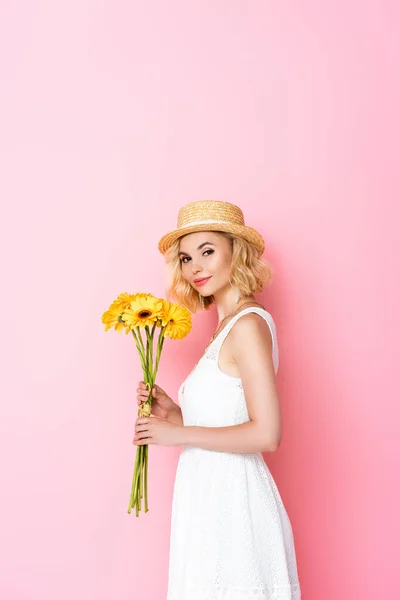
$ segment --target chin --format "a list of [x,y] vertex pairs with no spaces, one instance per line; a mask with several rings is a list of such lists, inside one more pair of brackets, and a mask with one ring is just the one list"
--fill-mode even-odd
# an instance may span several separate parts
[[199,290],[198,293],[200,295],[204,298],[209,297],[211,294],[207,292],[204,292]]
[[215,288],[212,288],[210,292],[210,289],[199,289],[199,293],[203,296],[205,297],[213,295],[214,291],[215,293]]

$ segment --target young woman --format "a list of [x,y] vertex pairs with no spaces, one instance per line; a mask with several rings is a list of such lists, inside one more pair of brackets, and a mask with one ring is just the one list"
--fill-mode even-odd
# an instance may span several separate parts
[[[192,312],[215,304],[218,315],[218,326],[199,362],[181,385],[178,405],[159,386],[155,386],[151,418],[137,418],[133,444],[183,445],[176,474],[172,511],[168,592],[167,600],[300,600],[300,591],[292,528],[277,487],[261,453],[277,451],[281,440],[281,415],[275,377],[278,367],[278,346],[274,321],[270,313],[254,297],[271,279],[271,269],[260,258],[264,250],[264,240],[258,232],[245,225],[242,210],[229,202],[199,201],[184,206],[179,212],[177,229],[162,237],[159,247],[171,269],[171,284],[167,297],[184,305]],[[145,401],[149,394],[141,381],[138,388],[138,403]]]

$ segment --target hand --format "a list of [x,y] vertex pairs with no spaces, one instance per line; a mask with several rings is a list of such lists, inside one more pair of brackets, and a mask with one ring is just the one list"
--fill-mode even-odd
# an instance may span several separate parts
[[[151,414],[161,418],[168,418],[169,413],[177,407],[176,403],[172,400],[160,386],[154,384],[152,394],[152,399]],[[145,384],[144,381],[140,381],[137,390],[137,402],[138,406],[147,401],[150,393]]]
[[140,417],[136,419],[135,430],[135,435],[132,443],[136,445],[142,445],[151,444],[169,446],[183,445],[183,438],[184,426],[172,422],[158,417]]

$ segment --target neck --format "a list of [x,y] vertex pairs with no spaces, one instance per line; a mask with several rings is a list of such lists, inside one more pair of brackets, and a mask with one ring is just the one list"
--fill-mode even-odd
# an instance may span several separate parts
[[228,287],[215,293],[214,294],[214,300],[216,307],[218,315],[218,323],[220,324],[222,320],[240,308],[244,304],[250,302],[257,302],[253,295],[248,296],[243,298],[240,298],[238,302],[236,302],[235,294],[235,290],[229,285]]

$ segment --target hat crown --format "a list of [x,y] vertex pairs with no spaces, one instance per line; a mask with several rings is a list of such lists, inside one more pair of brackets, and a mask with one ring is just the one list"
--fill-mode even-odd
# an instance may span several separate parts
[[186,205],[181,208],[178,213],[178,220],[177,225],[179,229],[198,223],[210,223],[214,222],[229,223],[235,224],[241,226],[245,225],[243,213],[239,207],[228,202],[201,200]]
[[243,213],[241,209],[237,206],[228,202],[213,200],[199,200],[185,205],[179,210],[176,229],[165,234],[160,240],[158,246],[161,253],[165,254],[177,240],[183,236],[191,233],[208,231],[223,232],[230,233],[246,240],[256,247],[260,257],[263,252],[265,247],[265,243],[263,238],[259,232],[252,228],[245,225]]

